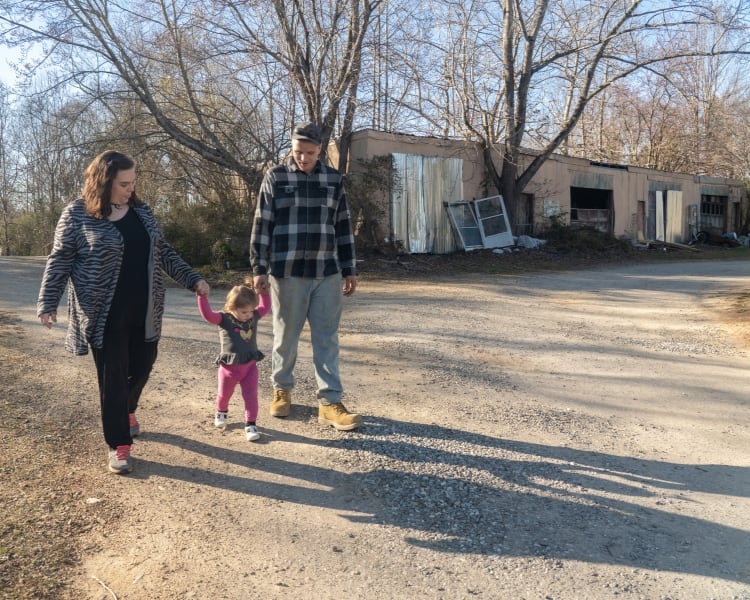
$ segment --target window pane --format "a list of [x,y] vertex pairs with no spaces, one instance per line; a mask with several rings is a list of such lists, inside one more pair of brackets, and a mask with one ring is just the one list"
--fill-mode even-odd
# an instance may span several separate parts
[[506,222],[502,215],[498,215],[486,219],[482,219],[482,227],[486,236],[490,236],[507,232]]

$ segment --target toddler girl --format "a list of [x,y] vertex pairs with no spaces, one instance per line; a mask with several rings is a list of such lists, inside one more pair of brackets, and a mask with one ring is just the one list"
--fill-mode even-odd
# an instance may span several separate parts
[[220,353],[215,362],[218,366],[218,389],[214,425],[218,428],[225,429],[227,422],[228,404],[237,384],[240,385],[245,407],[245,433],[248,441],[255,441],[261,438],[256,426],[258,410],[258,375],[257,362],[265,356],[258,350],[256,339],[258,320],[269,312],[271,305],[270,294],[257,295],[252,286],[252,277],[247,277],[243,285],[234,286],[227,294],[223,312],[213,312],[206,296],[197,296],[200,314],[204,320],[218,326],[221,346]]

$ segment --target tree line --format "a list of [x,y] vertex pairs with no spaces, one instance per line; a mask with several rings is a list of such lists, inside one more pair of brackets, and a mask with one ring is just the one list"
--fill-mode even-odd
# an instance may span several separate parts
[[[436,0],[420,3],[403,0],[7,0],[0,7],[0,42],[25,50],[17,65],[17,86],[0,88],[0,247],[5,254],[46,254],[61,207],[78,194],[83,167],[98,151],[115,147],[136,157],[139,167],[139,193],[154,207],[174,244],[195,264],[243,259],[256,191],[265,168],[289,151],[289,132],[294,122],[311,119],[323,124],[325,142],[334,137],[340,146],[337,167],[346,172],[350,133],[361,128],[471,140],[482,150],[489,182],[507,198],[516,198],[552,152],[658,169],[747,179],[750,172],[749,130],[750,104],[743,80],[750,45],[749,4],[743,0],[700,0],[691,3],[636,0]],[[533,149],[536,159],[520,170],[521,150]],[[367,207],[367,197],[351,197],[354,207]],[[364,195],[368,186],[352,186]]]

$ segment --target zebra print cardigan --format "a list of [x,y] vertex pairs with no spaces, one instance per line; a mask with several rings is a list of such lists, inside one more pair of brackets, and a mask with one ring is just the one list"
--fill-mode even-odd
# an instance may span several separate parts
[[[89,345],[95,348],[102,348],[104,331],[120,272],[124,243],[118,229],[107,219],[98,219],[86,214],[83,200],[79,199],[67,204],[57,224],[52,250],[47,260],[37,304],[37,315],[56,311],[67,283],[68,287],[68,327],[64,348],[76,355],[87,355]],[[181,286],[191,290],[202,279],[177,253],[167,242],[150,208],[146,204],[132,208],[143,224],[151,240],[149,267],[149,290],[145,341],[150,342],[160,339],[164,305],[165,291],[163,281],[163,271]]]

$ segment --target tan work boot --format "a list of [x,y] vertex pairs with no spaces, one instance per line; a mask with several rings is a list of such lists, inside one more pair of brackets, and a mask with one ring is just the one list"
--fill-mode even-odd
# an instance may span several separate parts
[[354,429],[360,426],[362,422],[362,418],[359,414],[351,413],[340,403],[335,403],[327,405],[321,403],[319,406],[319,412],[318,423],[329,425],[340,431],[346,431]]
[[273,398],[270,405],[269,411],[271,416],[278,417],[285,417],[290,414],[291,400],[291,391],[287,390],[275,389]]

